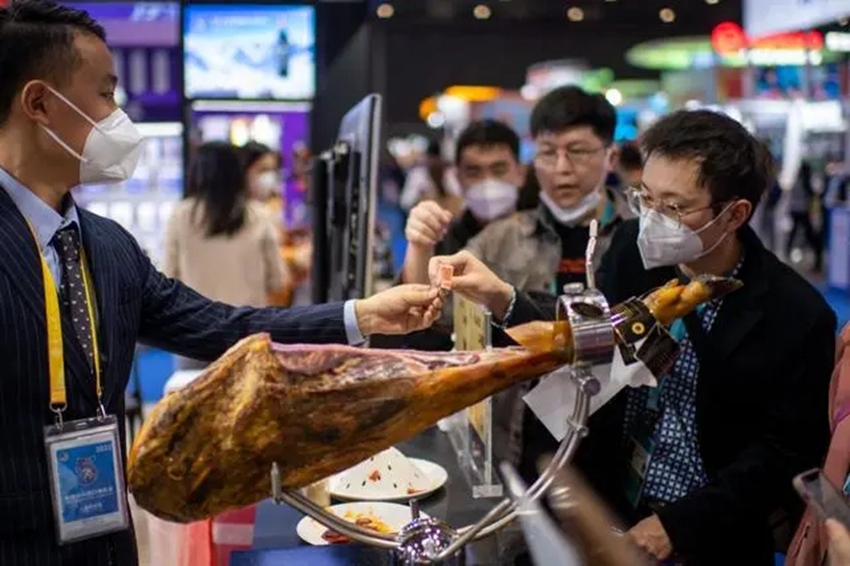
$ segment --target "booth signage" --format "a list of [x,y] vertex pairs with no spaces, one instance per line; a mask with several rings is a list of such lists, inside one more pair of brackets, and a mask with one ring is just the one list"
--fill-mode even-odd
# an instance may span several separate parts
[[824,36],[818,31],[797,31],[759,37],[749,37],[740,26],[732,22],[724,22],[715,27],[711,36],[711,43],[714,50],[719,54],[725,56],[734,56],[745,50],[772,51],[821,51],[824,47]]
[[759,37],[749,36],[737,23],[725,22],[715,27],[711,36],[711,49],[723,59],[724,63],[737,65],[746,64],[758,66],[790,65],[797,66],[807,64],[820,65],[830,53],[824,50],[825,44],[823,33],[815,31],[795,31]]

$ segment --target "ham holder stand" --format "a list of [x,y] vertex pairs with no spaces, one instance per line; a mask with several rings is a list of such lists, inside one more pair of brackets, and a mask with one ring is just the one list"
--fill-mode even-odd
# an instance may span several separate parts
[[615,349],[614,326],[608,302],[595,286],[592,264],[596,241],[597,223],[591,225],[591,236],[586,253],[587,271],[587,286],[580,283],[566,286],[563,295],[559,296],[557,318],[569,320],[574,338],[575,356],[568,370],[577,392],[572,413],[567,420],[568,430],[549,465],[521,497],[512,496],[504,499],[474,525],[455,528],[433,518],[420,518],[417,501],[411,501],[411,522],[396,535],[384,534],[358,526],[330,513],[299,493],[282,490],[278,466],[274,464],[271,470],[272,497],[276,504],[286,503],[329,528],[363,544],[391,550],[394,564],[401,566],[426,565],[459,566],[464,563],[464,548],[467,543],[487,537],[504,528],[517,518],[519,509],[526,503],[534,503],[546,494],[553,484],[557,474],[573,457],[581,440],[588,432],[586,425],[590,412],[590,399],[599,393],[601,385],[591,372],[592,367],[611,364]]

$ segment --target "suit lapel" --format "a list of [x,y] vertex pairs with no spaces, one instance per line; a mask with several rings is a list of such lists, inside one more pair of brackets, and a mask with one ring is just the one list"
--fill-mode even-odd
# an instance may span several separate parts
[[100,352],[101,373],[104,402],[111,397],[112,381],[107,379],[110,355],[114,350],[114,339],[117,322],[114,315],[117,311],[119,297],[118,284],[114,263],[110,261],[109,248],[105,243],[108,238],[104,235],[96,218],[85,210],[79,210],[83,242],[89,269],[93,279],[98,325],[98,345]]
[[[5,190],[0,187],[0,238],[4,244],[0,248],[0,266],[9,276],[10,284],[16,287],[22,300],[33,312],[38,322],[39,330],[45,338],[47,333],[44,288],[44,283],[38,246],[25,219]],[[82,349],[66,316],[62,316],[63,350],[67,374],[71,374],[78,383],[84,395],[92,400],[96,399],[93,383],[89,378],[90,374]]]
[[710,336],[716,363],[723,362],[743,341],[762,319],[765,311],[764,297],[769,289],[769,281],[763,269],[766,252],[754,234],[747,233],[743,237],[745,256],[739,277],[745,285],[723,299],[723,304],[711,329]]
[[0,268],[7,273],[10,284],[18,288],[19,295],[27,306],[37,315],[42,329],[46,329],[43,283],[38,247],[24,218],[6,191],[0,187],[0,234],[3,244],[0,248]]

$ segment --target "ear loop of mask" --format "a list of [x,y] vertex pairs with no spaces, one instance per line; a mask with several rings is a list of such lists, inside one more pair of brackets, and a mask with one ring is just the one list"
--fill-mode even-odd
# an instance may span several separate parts
[[[72,109],[87,121],[95,128],[99,130],[98,124],[94,121],[66,97],[49,85],[45,85],[48,90]],[[79,160],[84,163],[88,163],[89,159],[85,157],[73,149],[54,132],[45,126],[38,124],[54,141]]]
[[[720,219],[724,214],[730,210],[737,203],[733,202],[727,205],[717,216],[704,226],[694,233],[698,235]],[[705,250],[694,259],[702,258],[715,250],[728,236],[729,232],[725,231],[722,237],[717,240],[712,246]]]

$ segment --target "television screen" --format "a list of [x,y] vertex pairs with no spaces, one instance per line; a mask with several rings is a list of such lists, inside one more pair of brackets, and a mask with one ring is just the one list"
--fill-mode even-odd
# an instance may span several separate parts
[[191,99],[253,99],[304,100],[313,98],[315,89],[315,15],[313,6],[281,5],[203,5],[186,5],[184,15],[184,48],[185,96]]
[[67,6],[86,11],[106,29],[108,43],[112,47],[177,47],[179,43],[179,2],[134,2],[66,2]]

